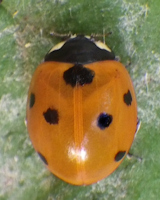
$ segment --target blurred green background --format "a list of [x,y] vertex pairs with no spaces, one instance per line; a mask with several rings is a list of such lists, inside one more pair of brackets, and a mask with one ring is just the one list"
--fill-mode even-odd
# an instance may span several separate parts
[[[108,0],[39,0],[4,0],[0,5],[0,200],[122,200],[159,200],[160,182],[160,102],[160,0],[118,0],[114,1]],[[36,67],[42,60],[47,51],[55,44],[61,40],[50,35],[52,31],[59,33],[66,33],[101,34],[111,32],[113,33],[105,39],[108,45],[120,59],[123,64],[128,65],[128,70],[132,78],[135,88],[138,104],[138,112],[141,123],[141,128],[135,139],[130,152],[143,160],[135,158],[126,159],[114,173],[107,178],[97,183],[90,186],[73,186],[63,182],[50,173],[44,166],[35,152],[30,142],[24,122],[27,93],[30,81],[33,73]]]

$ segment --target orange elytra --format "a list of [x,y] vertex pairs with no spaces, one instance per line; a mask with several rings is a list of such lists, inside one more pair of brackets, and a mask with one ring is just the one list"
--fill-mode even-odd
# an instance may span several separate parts
[[87,36],[78,35],[67,40],[67,41],[60,43],[50,50],[45,57],[44,62],[38,66],[33,76],[28,93],[27,110],[27,126],[30,138],[35,149],[50,171],[59,178],[71,184],[78,185],[87,185],[95,183],[111,174],[120,164],[128,153],[134,138],[137,127],[137,105],[135,93],[131,79],[126,69],[120,62],[116,61],[114,53],[105,45],[101,42],[97,42]]

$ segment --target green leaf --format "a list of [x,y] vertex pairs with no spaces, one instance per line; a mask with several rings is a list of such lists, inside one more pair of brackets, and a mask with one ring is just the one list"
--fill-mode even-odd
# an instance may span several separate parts
[[[159,199],[160,171],[160,163],[159,159],[160,151],[159,145],[160,137],[160,105],[159,101],[160,97],[160,24],[160,0],[137,0],[133,1],[125,0],[115,0],[117,1],[103,0],[48,0],[44,1],[40,0],[17,1],[13,0],[4,0],[0,5],[0,117],[0,199],[5,200],[72,200],[110,200],[114,199],[118,200],[125,199],[139,200],[150,199]],[[142,124],[131,149],[131,153],[136,156],[130,160],[126,159],[121,165],[113,174],[101,181],[90,186],[73,186],[66,183],[57,178],[47,170],[36,154],[31,144],[25,125],[25,115],[27,93],[32,74],[47,52],[60,39],[49,35],[53,31],[59,33],[69,33],[76,34],[80,33],[88,35],[95,34],[102,34],[111,32],[113,33],[105,38],[109,47],[110,47],[125,65],[129,65],[127,68],[130,73],[134,84],[137,97],[139,118]]]

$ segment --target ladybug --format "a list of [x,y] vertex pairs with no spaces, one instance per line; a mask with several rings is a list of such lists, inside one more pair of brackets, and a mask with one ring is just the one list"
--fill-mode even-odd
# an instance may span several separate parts
[[92,37],[78,35],[68,39],[64,42],[60,43],[50,50],[46,55],[43,62],[37,67],[30,84],[27,103],[27,114],[26,119],[28,132],[34,148],[42,160],[50,171],[59,178],[71,184],[78,185],[87,185],[95,183],[111,174],[120,164],[128,153],[134,138],[137,128],[137,106],[136,97],[131,79],[125,67],[119,62],[115,60],[115,55],[106,45],[99,41],[95,41]]

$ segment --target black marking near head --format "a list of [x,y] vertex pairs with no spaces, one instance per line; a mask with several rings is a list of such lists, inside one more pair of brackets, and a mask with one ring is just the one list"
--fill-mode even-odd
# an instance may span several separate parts
[[35,96],[32,92],[30,95],[30,99],[29,106],[31,108],[34,106],[35,102]]
[[51,124],[58,124],[59,116],[58,115],[58,111],[54,109],[48,108],[47,111],[44,112],[43,115],[46,121],[47,122]]
[[76,64],[86,64],[95,62],[99,61],[108,60],[113,60],[116,58],[115,57],[114,53],[106,50],[107,49],[102,49],[97,46],[92,40],[87,38],[82,35],[78,35],[77,37],[67,40],[61,48],[50,52],[46,55],[44,60],[47,61],[54,61],[71,63]]
[[91,70],[87,68],[83,67],[83,65],[79,64],[75,64],[75,65],[64,72],[63,77],[66,83],[66,84],[70,84],[73,87],[77,86],[75,85],[79,85],[83,86],[85,84],[89,84],[91,83],[93,79],[95,74],[94,71]]
[[129,89],[128,92],[124,94],[123,98],[126,105],[129,106],[131,105],[132,101],[132,96]]
[[125,156],[126,152],[127,151],[119,151],[116,155],[115,157],[115,161],[118,162]]
[[42,161],[47,165],[48,165],[48,163],[45,157],[39,152],[37,152]]
[[112,122],[113,118],[112,115],[110,115],[106,113],[101,113],[98,118],[98,123],[97,123],[99,128],[103,130],[104,129],[108,127],[109,127]]

